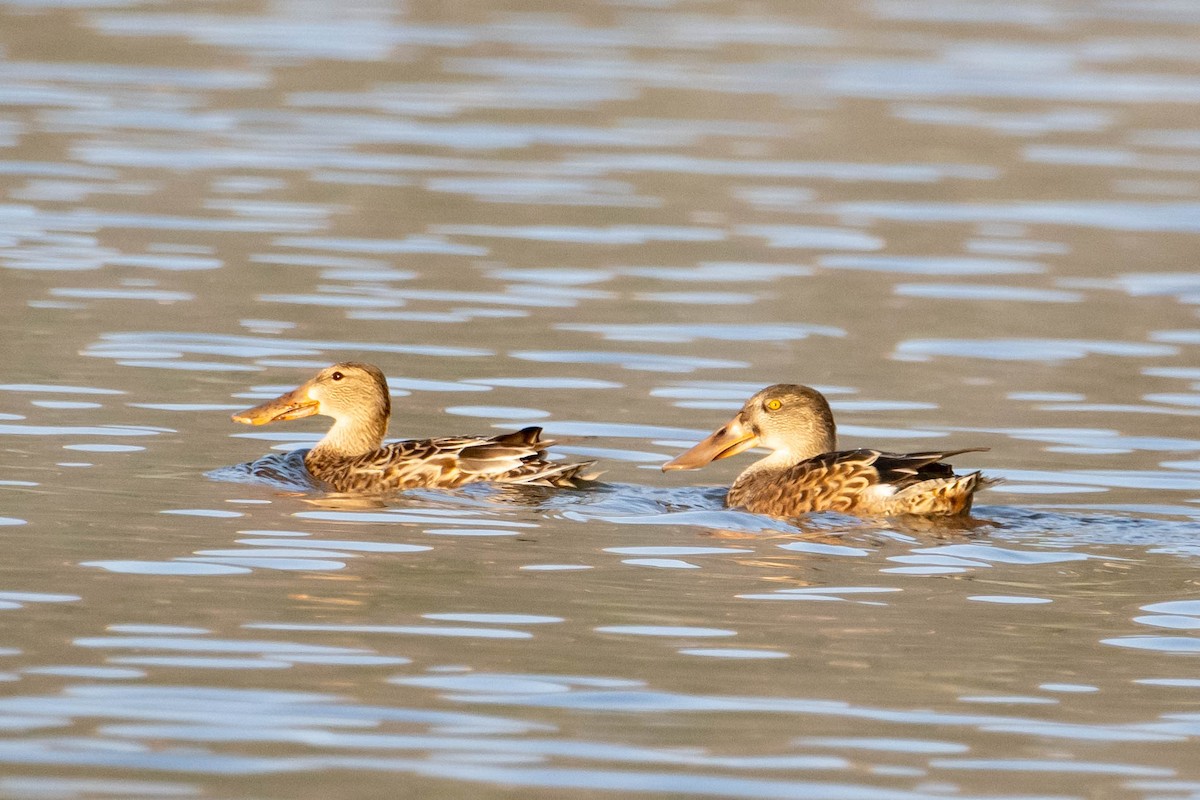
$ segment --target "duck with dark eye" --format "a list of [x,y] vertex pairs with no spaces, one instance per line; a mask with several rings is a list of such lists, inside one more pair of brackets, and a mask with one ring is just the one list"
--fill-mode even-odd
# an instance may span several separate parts
[[391,409],[386,376],[376,367],[367,363],[345,362],[328,367],[291,392],[232,416],[237,423],[260,425],[321,414],[335,421],[324,437],[303,457],[310,474],[336,491],[346,493],[385,494],[418,487],[452,488],[477,481],[563,487],[573,487],[586,478],[580,473],[595,462],[562,463],[546,460],[544,451],[555,442],[541,438],[541,428],[533,427],[494,437],[454,437],[402,441],[384,445]]
[[686,452],[664,465],[663,470],[697,469],[709,463],[759,446],[772,452],[740,473],[727,495],[726,505],[779,517],[791,517],[813,512],[833,511],[864,516],[943,516],[967,514],[976,491],[1000,482],[977,471],[957,476],[944,458],[987,448],[895,454],[869,449],[837,451],[836,426],[828,403],[821,393],[807,386],[779,384],[765,388],[750,398],[732,420]]

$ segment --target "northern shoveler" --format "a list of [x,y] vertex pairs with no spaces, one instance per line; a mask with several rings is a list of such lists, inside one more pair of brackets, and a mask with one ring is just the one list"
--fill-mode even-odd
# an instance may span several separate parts
[[957,476],[944,458],[986,448],[895,454],[869,449],[838,451],[835,424],[829,404],[820,392],[807,386],[779,384],[765,388],[749,399],[733,419],[686,452],[662,466],[663,471],[694,469],[758,446],[773,451],[741,473],[727,494],[726,505],[773,516],[790,517],[823,510],[867,516],[921,515],[926,516],[962,515],[970,511],[975,492],[999,482],[977,471]]
[[358,362],[344,362],[328,367],[297,388],[277,398],[231,416],[235,422],[258,425],[316,415],[332,416],[335,424],[303,458],[309,473],[338,492],[381,494],[421,487],[452,488],[477,481],[562,487],[573,487],[586,478],[580,473],[595,462],[562,463],[546,460],[544,451],[555,442],[541,438],[542,428],[532,427],[493,437],[453,437],[402,441],[384,445],[391,409],[390,396],[385,376],[376,366]]

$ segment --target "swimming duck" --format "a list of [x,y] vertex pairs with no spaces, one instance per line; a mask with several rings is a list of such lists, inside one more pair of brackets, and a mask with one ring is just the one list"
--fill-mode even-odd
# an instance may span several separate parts
[[303,456],[309,473],[338,492],[380,494],[421,487],[452,488],[477,481],[563,487],[576,487],[581,471],[595,462],[561,463],[545,460],[545,450],[555,442],[541,439],[541,428],[533,427],[493,437],[460,437],[402,441],[384,445],[391,408],[386,378],[378,368],[368,363],[342,362],[322,370],[299,387],[279,397],[231,416],[235,422],[259,425],[320,414],[334,418],[334,423],[324,437]]
[[807,386],[779,384],[764,388],[748,400],[733,419],[686,452],[662,466],[663,471],[694,469],[758,446],[773,451],[741,473],[727,494],[726,505],[784,518],[818,511],[834,511],[865,516],[892,516],[907,515],[940,516],[966,514],[970,510],[975,492],[1000,481],[984,477],[979,471],[957,476],[944,458],[987,448],[895,454],[869,449],[837,451],[835,422],[829,405],[822,393]]

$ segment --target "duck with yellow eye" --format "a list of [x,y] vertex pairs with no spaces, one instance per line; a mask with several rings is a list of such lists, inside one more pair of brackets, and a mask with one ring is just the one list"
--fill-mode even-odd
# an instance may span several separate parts
[[323,438],[303,456],[309,474],[339,493],[384,494],[420,487],[451,488],[478,481],[573,488],[586,478],[580,473],[595,462],[563,463],[546,460],[544,451],[555,442],[541,438],[541,428],[531,427],[512,433],[491,437],[453,437],[401,441],[384,445],[391,410],[389,389],[384,374],[372,364],[345,361],[322,370],[299,387],[272,400],[233,415],[234,422],[259,425],[317,415],[330,416],[335,422]]
[[824,395],[804,385],[778,384],[763,389],[748,400],[734,418],[686,452],[664,465],[663,471],[697,469],[709,463],[759,446],[772,452],[741,473],[727,494],[726,505],[779,517],[791,517],[813,512],[833,511],[864,516],[944,516],[968,514],[976,491],[999,482],[977,471],[957,476],[944,458],[987,448],[896,454],[870,449],[838,451],[834,418]]

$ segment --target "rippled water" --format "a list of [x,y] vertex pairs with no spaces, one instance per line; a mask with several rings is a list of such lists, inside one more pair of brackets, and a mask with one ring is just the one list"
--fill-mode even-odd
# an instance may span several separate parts
[[[500,2],[189,3],[128,0],[0,0],[0,274],[7,369],[0,383],[0,522],[9,555],[0,571],[0,793],[5,798],[684,796],[821,799],[1200,797],[1200,433],[1200,280],[1196,260],[1200,218],[1200,10],[1191,0],[1003,3],[884,0],[831,4],[589,0],[556,9]],[[987,446],[961,463],[1005,479],[963,524],[875,523],[821,514],[794,525],[721,507],[722,491],[747,459],[664,476],[658,466],[725,420],[751,392],[776,381],[812,383],[831,397],[845,444],[898,450]],[[302,479],[294,453],[320,436],[319,422],[241,429],[228,414],[294,386],[316,368],[346,357],[379,363],[393,387],[396,437],[487,433],[535,424],[570,441],[559,455],[601,461],[603,482],[582,490],[414,491],[383,505],[324,498]]]

